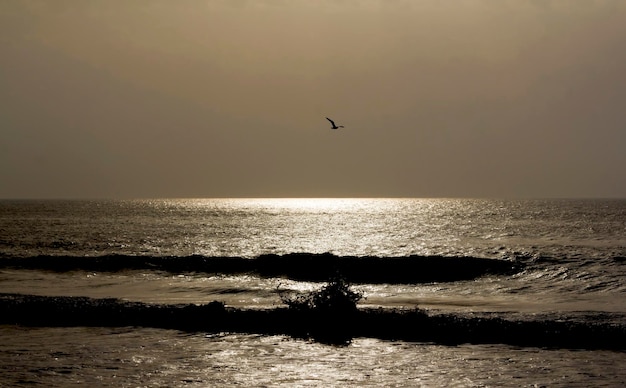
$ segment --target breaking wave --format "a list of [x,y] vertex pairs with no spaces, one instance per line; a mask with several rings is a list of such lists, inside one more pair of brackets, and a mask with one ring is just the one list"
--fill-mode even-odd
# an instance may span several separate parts
[[574,319],[563,317],[557,319],[539,316],[509,315],[502,316],[494,315],[431,314],[419,309],[406,310],[361,308],[351,314],[337,316],[283,308],[265,309],[239,309],[227,307],[218,302],[199,305],[148,304],[137,302],[130,302],[112,298],[96,299],[81,297],[58,297],[12,294],[0,294],[0,324],[18,324],[28,326],[53,326],[150,327],[191,331],[271,334],[283,334],[334,343],[346,342],[356,337],[364,337],[455,345],[463,343],[487,344],[498,343],[523,346],[558,348],[626,350],[626,327],[621,319]]
[[421,256],[393,257],[371,257],[338,256],[331,254],[293,253],[284,255],[266,254],[252,259],[240,257],[208,257],[195,255],[180,257],[168,257],[113,255],[90,257],[62,256],[39,256],[24,258],[0,258],[0,268],[33,269],[62,272],[69,271],[84,271],[111,272],[134,270],[162,271],[176,273],[247,274],[263,277],[281,277],[304,281],[325,281],[338,274],[350,282],[374,284],[386,283],[407,284],[430,282],[447,282],[473,279],[487,275],[510,275],[524,270],[524,264],[520,261],[471,257]]

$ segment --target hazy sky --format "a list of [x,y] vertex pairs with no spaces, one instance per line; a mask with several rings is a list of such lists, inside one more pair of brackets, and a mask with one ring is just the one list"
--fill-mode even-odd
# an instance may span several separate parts
[[[609,0],[413,0],[274,0],[187,0],[175,1],[77,0],[0,1],[0,198],[179,197],[390,197],[626,197],[626,0]],[[324,116],[331,117],[347,128],[333,131]]]

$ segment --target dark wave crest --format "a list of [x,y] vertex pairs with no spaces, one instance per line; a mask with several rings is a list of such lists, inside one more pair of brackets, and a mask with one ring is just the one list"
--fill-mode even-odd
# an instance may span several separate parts
[[0,258],[0,268],[34,269],[53,271],[81,271],[112,272],[130,270],[145,270],[178,273],[196,272],[219,274],[249,274],[265,277],[281,277],[305,281],[325,281],[338,274],[352,283],[400,283],[445,282],[474,279],[486,275],[508,275],[521,271],[524,265],[517,261],[467,257],[420,256],[396,257],[366,257],[338,256],[328,253],[322,254],[294,253],[283,255],[266,254],[253,259],[238,257],[208,257],[195,255],[182,257],[166,257],[113,255],[92,257],[58,256],[38,256],[26,258]]
[[463,343],[487,344],[496,343],[524,346],[559,348],[626,350],[626,326],[605,321],[603,316],[599,321],[589,320],[582,321],[535,317],[467,316],[448,314],[432,315],[423,310],[361,309],[343,314],[325,314],[281,308],[262,310],[229,308],[218,302],[201,305],[168,305],[121,301],[117,299],[94,299],[83,297],[53,297],[13,294],[0,294],[0,324],[16,324],[30,326],[97,326],[112,327],[133,326],[209,332],[238,332],[274,335],[282,334],[334,343],[345,343],[356,337],[364,337],[455,345]]

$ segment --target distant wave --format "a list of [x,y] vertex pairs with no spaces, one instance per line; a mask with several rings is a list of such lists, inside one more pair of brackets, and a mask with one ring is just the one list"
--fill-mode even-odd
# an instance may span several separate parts
[[229,308],[218,302],[201,305],[165,305],[123,301],[116,299],[94,299],[83,297],[59,297],[12,294],[0,294],[0,324],[16,324],[28,326],[95,326],[112,327],[133,326],[209,332],[239,332],[265,334],[283,334],[333,343],[347,342],[356,337],[364,337],[455,345],[462,343],[500,343],[521,346],[560,348],[626,350],[626,325],[602,322],[603,318],[583,322],[565,319],[549,319],[538,317],[465,316],[450,314],[431,315],[422,310],[362,309],[341,316],[290,310],[286,307],[262,310]]
[[507,275],[519,272],[524,268],[523,263],[516,261],[469,257],[419,256],[395,257],[366,257],[338,256],[331,254],[292,253],[284,255],[266,254],[253,259],[238,257],[209,257],[201,256],[167,257],[112,255],[92,257],[60,256],[39,256],[24,258],[0,258],[0,268],[33,269],[53,271],[76,271],[112,272],[130,270],[145,270],[178,273],[250,274],[262,277],[281,277],[304,281],[326,281],[331,277],[339,275],[350,282],[366,284],[389,283],[408,284],[428,282],[447,282],[473,279],[486,275]]

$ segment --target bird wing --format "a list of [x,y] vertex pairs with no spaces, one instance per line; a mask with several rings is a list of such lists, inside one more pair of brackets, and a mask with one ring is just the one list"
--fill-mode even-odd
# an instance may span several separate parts
[[335,125],[334,121],[327,117],[326,118],[334,127]]

